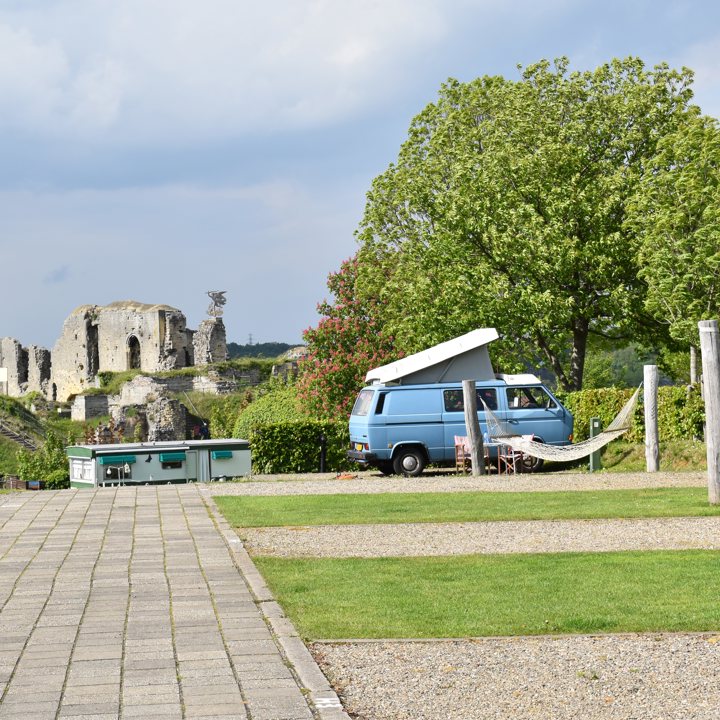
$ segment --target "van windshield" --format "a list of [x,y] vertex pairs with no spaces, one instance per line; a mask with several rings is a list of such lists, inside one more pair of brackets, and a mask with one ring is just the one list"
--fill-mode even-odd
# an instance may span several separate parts
[[374,390],[364,389],[359,394],[356,400],[352,411],[352,415],[364,416],[368,415],[374,394]]

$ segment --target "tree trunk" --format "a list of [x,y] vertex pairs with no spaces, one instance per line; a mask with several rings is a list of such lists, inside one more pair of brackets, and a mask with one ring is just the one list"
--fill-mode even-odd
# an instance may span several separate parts
[[584,318],[579,318],[574,321],[573,334],[573,345],[570,362],[570,390],[574,391],[578,391],[582,389],[583,376],[587,345],[588,332],[589,328],[589,321]]

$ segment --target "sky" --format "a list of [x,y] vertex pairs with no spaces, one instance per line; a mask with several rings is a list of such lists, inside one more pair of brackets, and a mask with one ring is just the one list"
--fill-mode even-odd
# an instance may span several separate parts
[[720,3],[696,0],[505,0],[207,0],[0,0],[0,335],[51,348],[60,335],[63,322],[76,306],[130,299],[179,307],[193,329],[206,317],[209,290],[226,290],[225,323],[229,342],[301,342],[303,329],[318,322],[317,303],[327,296],[326,277],[358,249],[354,236],[372,180],[394,161],[413,117],[436,98],[440,85],[450,77],[465,81],[487,74],[519,79],[518,66],[567,55],[574,70],[592,69],[614,57],[638,56],[649,66],[662,62],[695,70],[695,101],[705,113],[720,118]]

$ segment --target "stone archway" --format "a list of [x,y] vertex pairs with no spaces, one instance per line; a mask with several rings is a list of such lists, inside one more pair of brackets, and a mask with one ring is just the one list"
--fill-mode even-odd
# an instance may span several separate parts
[[128,369],[141,369],[141,351],[139,339],[134,335],[129,335],[127,342],[127,365]]

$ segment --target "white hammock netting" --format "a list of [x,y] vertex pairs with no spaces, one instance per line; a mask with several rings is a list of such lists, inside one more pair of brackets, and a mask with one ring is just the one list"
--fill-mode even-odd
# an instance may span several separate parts
[[525,436],[517,435],[506,422],[501,420],[483,403],[486,416],[488,435],[491,441],[510,446],[514,449],[528,455],[546,460],[562,462],[576,460],[587,456],[604,446],[621,435],[629,429],[638,399],[640,388],[638,388],[606,429],[602,430],[598,435],[576,444],[564,446],[554,446],[532,440],[532,436]]

